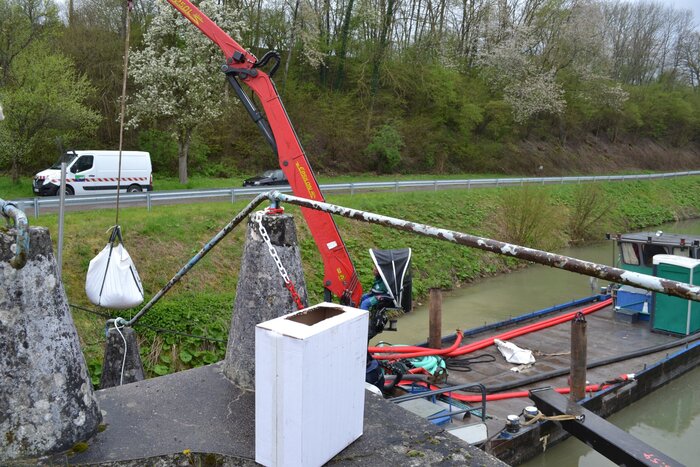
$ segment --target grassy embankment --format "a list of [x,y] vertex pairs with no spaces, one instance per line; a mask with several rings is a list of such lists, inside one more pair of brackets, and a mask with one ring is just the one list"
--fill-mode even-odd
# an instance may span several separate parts
[[[700,211],[700,177],[648,182],[603,183],[594,185],[566,185],[536,188],[489,189],[329,196],[329,202],[454,230],[516,242],[523,241],[531,246],[554,248],[575,238],[601,238],[605,231],[625,231],[698,215]],[[154,333],[148,326],[226,340],[245,233],[241,225],[203,260],[162,300],[136,326],[145,365],[150,374],[162,374],[219,360],[224,357],[226,343],[164,333]],[[247,203],[239,202],[155,207],[150,213],[142,208],[123,209],[120,214],[125,243],[142,278],[148,298],[158,291],[201,247]],[[520,265],[515,260],[480,251],[338,217],[337,222],[364,285],[371,282],[371,264],[367,248],[413,248],[414,296],[419,301],[431,287],[449,288],[482,277],[507,271]],[[89,261],[106,245],[106,231],[114,222],[115,210],[69,213],[66,217],[64,259],[64,282],[70,303],[93,309],[84,294],[84,281]],[[93,377],[99,375],[104,339],[104,318],[74,309],[73,314]],[[297,226],[311,304],[322,300],[321,281],[322,269],[319,255],[304,223],[298,221]],[[29,223],[49,227],[56,242],[56,216],[46,215]],[[289,205],[286,211],[302,219],[297,208]],[[130,317],[135,310],[119,312],[119,316]]]

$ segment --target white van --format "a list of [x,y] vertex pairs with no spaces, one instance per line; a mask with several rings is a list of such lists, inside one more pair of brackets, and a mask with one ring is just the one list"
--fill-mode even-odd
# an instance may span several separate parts
[[[117,185],[119,173],[119,150],[69,150],[59,161],[49,168],[36,174],[33,183],[33,190],[36,195],[45,196],[52,196],[57,194],[60,186],[61,163],[66,162],[66,195],[103,194],[115,194],[117,190]],[[120,191],[125,192],[153,191],[150,153],[141,151],[122,151]]]

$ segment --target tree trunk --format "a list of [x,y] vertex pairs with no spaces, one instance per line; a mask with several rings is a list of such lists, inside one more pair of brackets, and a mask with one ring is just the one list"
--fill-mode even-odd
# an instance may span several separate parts
[[376,94],[379,86],[380,70],[381,63],[384,58],[385,52],[388,46],[389,40],[394,14],[395,0],[387,0],[386,9],[383,15],[379,41],[373,61],[372,65],[371,86],[371,90],[370,91],[373,99]]
[[329,70],[330,46],[331,39],[330,36],[330,0],[323,0],[321,15],[319,15],[319,29],[321,42],[323,49],[323,61],[319,67],[319,81],[321,86],[325,88],[329,82],[328,78]]
[[19,182],[19,169],[18,158],[14,156],[12,158],[11,171],[12,183],[14,184],[18,184]]
[[371,128],[371,122],[376,96],[379,87],[380,75],[380,67],[386,51],[388,47],[394,16],[394,9],[396,4],[396,0],[387,0],[386,4],[386,8],[383,12],[382,22],[379,40],[373,60],[370,87],[370,103],[367,121],[367,129]]
[[293,56],[293,51],[295,44],[296,40],[297,22],[297,16],[299,5],[300,0],[296,0],[292,18],[291,33],[289,44],[289,49],[284,71],[281,96],[284,96],[285,92],[289,66]]
[[181,184],[186,184],[188,181],[188,172],[187,163],[192,130],[189,128],[179,131],[178,142],[178,166],[179,180]]
[[349,0],[344,17],[341,32],[341,43],[338,55],[338,63],[335,86],[335,89],[339,90],[342,86],[344,78],[344,69],[346,57],[348,37],[352,11],[354,3],[354,0]]

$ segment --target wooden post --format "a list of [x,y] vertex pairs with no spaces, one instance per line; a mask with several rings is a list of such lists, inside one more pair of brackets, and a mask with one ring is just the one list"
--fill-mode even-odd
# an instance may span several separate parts
[[586,374],[587,348],[587,338],[586,331],[587,323],[583,314],[578,313],[571,326],[571,360],[570,383],[571,389],[570,396],[570,400],[574,402],[585,398]]
[[440,289],[434,288],[430,288],[429,323],[429,347],[438,349],[442,347],[442,293]]

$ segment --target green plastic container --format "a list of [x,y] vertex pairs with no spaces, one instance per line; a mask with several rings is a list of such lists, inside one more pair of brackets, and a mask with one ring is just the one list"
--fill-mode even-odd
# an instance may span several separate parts
[[[700,302],[685,299],[660,293],[654,293],[654,303],[651,320],[651,325],[653,330],[683,335],[690,335],[700,330]],[[693,285],[700,285],[700,260],[696,259],[672,255],[656,255],[653,259],[655,276]]]

